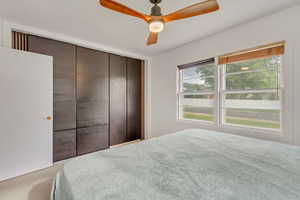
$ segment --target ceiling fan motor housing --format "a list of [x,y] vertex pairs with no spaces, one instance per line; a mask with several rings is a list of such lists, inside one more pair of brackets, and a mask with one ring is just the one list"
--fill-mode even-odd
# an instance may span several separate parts
[[161,8],[157,5],[156,4],[152,7],[151,12],[151,16],[161,16],[162,15],[161,10]]

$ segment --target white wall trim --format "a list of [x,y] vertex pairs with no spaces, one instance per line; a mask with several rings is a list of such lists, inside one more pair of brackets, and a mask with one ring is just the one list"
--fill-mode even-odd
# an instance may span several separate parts
[[3,46],[3,22],[0,18],[0,47]]
[[[295,49],[293,55],[293,62],[295,67],[293,70],[294,78],[293,76],[294,81],[298,79],[299,79],[300,69],[299,70],[300,63],[299,54],[297,57],[297,52],[300,52],[300,40],[299,40],[294,43],[295,46],[294,47]],[[293,105],[292,105],[295,109],[293,118],[296,119],[298,119],[300,118],[299,107],[300,97],[299,88],[300,90],[300,86],[298,83],[297,85],[293,85],[293,92],[294,96]],[[295,143],[298,145],[300,145],[300,137],[299,124],[299,120],[297,122],[295,121],[293,125],[294,137]]]
[[144,106],[145,104],[144,109],[144,131],[145,131],[144,135],[144,139],[149,139],[151,134],[151,94],[151,63],[150,59],[146,60],[145,59],[144,72],[145,70],[144,79],[144,84],[145,82],[144,89]]

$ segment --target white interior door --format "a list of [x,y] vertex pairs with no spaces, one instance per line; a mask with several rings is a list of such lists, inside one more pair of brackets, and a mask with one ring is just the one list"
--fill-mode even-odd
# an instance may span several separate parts
[[52,134],[53,124],[52,120],[53,106],[53,79],[53,71],[52,57],[14,50],[4,48],[0,48],[0,181],[30,172],[36,170],[51,166],[52,162],[53,141]]

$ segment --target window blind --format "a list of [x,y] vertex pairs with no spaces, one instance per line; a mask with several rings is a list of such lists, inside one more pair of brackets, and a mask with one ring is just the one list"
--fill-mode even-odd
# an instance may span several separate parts
[[178,69],[181,70],[197,66],[198,65],[203,65],[213,63],[215,62],[215,58],[212,58],[204,60],[194,62],[192,63],[181,65],[178,66]]
[[242,61],[246,60],[257,59],[266,57],[277,56],[284,54],[284,50],[285,42],[283,41],[275,43],[274,43],[258,47],[240,51],[219,56],[218,60],[218,64],[225,64]]

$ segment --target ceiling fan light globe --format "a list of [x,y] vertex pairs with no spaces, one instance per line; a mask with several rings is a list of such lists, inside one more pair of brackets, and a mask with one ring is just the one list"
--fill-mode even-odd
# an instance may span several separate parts
[[150,32],[157,33],[162,32],[164,29],[164,23],[161,21],[152,21],[151,23],[150,21],[149,28]]

